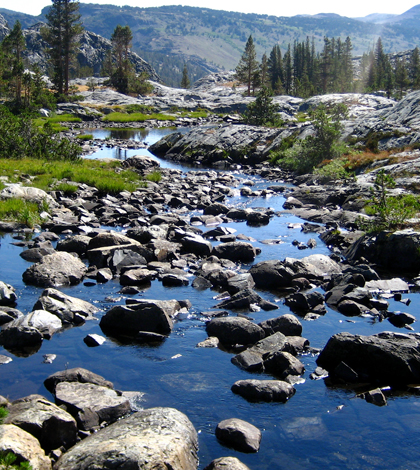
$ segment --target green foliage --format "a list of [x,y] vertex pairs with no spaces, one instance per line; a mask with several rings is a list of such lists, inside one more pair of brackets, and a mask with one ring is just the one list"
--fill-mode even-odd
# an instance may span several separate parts
[[151,114],[153,110],[154,109],[150,106],[138,104],[130,104],[125,107],[125,111],[130,114],[135,113]]
[[310,173],[324,160],[333,160],[340,157],[346,150],[346,145],[339,141],[340,134],[342,127],[340,120],[346,117],[347,113],[347,109],[344,105],[341,104],[332,106],[328,111],[324,104],[310,111],[310,115],[314,129],[314,135],[309,136],[304,139],[295,142],[290,146],[291,141],[285,142],[284,147],[271,157],[271,162],[299,173]]
[[146,175],[146,180],[152,182],[160,182],[162,178],[162,174],[158,171],[154,171]]
[[26,225],[32,229],[35,225],[41,223],[40,213],[44,207],[39,206],[35,203],[28,202],[21,199],[10,198],[5,200],[0,201],[0,220],[16,221]]
[[353,175],[347,171],[346,168],[347,161],[339,159],[335,159],[326,164],[321,167],[314,170],[314,174],[320,177],[320,180],[324,183],[339,180],[347,179]]
[[247,88],[247,96],[251,96],[251,87],[254,91],[255,86],[255,82],[257,78],[259,70],[259,65],[256,59],[256,55],[255,46],[253,40],[252,35],[250,35],[247,41],[244,52],[235,70],[236,72],[236,77],[239,82],[246,84]]
[[181,83],[181,88],[186,89],[188,89],[190,86],[190,81],[188,75],[188,71],[187,66],[188,65],[184,64],[182,76]]
[[79,12],[79,2],[72,0],[52,0],[52,5],[46,15],[47,25],[41,29],[41,33],[44,40],[48,45],[47,51],[52,69],[52,79],[55,89],[58,94],[69,95],[69,85],[71,61],[76,55],[78,43],[78,37],[83,29],[82,25],[80,21],[81,16]]
[[124,123],[131,122],[143,122],[149,120],[168,121],[172,121],[176,120],[175,116],[158,113],[149,114],[137,113],[128,114],[116,112],[109,114],[103,118],[103,121],[108,122]]
[[18,464],[15,464],[17,457],[14,453],[10,452],[1,452],[0,455],[0,470],[32,470],[32,467],[29,462],[22,462]]
[[272,93],[266,86],[263,86],[258,93],[255,101],[249,104],[244,114],[245,122],[248,124],[259,126],[279,126],[283,124],[277,112],[277,106],[273,104]]
[[76,136],[77,139],[83,141],[91,140],[93,139],[93,135],[91,134],[81,134]]
[[362,222],[358,224],[364,229],[371,232],[392,229],[405,224],[408,219],[414,217],[420,210],[420,198],[411,194],[392,196],[389,195],[389,189],[395,188],[395,180],[382,169],[377,174],[375,179],[374,186],[371,191],[372,196],[365,208],[366,213],[374,217],[374,221]]
[[74,192],[75,185],[69,183],[83,183],[95,187],[99,190],[104,193],[116,194],[125,190],[132,192],[139,187],[143,187],[147,184],[139,178],[138,174],[131,170],[115,171],[120,169],[121,165],[119,161],[108,161],[81,159],[76,162],[60,161],[51,161],[36,159],[24,159],[12,160],[0,159],[0,176],[7,176],[10,182],[18,182],[20,179],[20,175],[29,175],[33,177],[31,185],[44,190],[50,190],[54,189],[61,190],[67,193]]
[[67,139],[55,136],[52,127],[44,124],[42,131],[35,127],[29,118],[25,117],[15,116],[3,106],[0,106],[0,158],[17,159],[26,157],[37,158],[43,158],[51,160],[70,160],[74,161],[78,159],[81,153],[81,149],[79,145],[71,142]]
[[3,424],[4,419],[8,416],[9,412],[7,408],[4,407],[0,407],[0,424]]

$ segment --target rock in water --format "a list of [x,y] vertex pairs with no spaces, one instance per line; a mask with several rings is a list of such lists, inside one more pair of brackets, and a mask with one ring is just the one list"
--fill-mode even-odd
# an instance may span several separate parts
[[197,434],[192,424],[184,414],[172,408],[154,408],[138,412],[109,426],[90,436],[76,445],[59,459],[55,466],[55,470],[86,470],[96,468],[120,468],[150,470],[162,469],[181,470],[196,470],[198,463],[198,443]]
[[58,252],[50,255],[47,255],[39,262],[29,267],[23,274],[23,280],[25,283],[43,287],[56,287],[62,285],[72,285],[80,283],[88,269],[83,262],[79,259],[66,252]]

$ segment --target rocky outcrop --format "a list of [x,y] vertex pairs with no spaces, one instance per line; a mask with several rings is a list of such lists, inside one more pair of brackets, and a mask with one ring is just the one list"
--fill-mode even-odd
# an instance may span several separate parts
[[346,250],[345,255],[349,261],[356,261],[362,257],[382,267],[394,270],[417,272],[419,271],[420,255],[420,233],[412,229],[407,229],[394,232],[380,232],[377,236],[367,235],[361,238]]
[[198,449],[197,433],[188,418],[179,411],[169,408],[153,408],[144,411],[140,411],[88,437],[62,456],[54,466],[54,470],[87,470],[91,468],[103,468],[111,464],[115,468],[141,468],[145,470],[150,470],[160,468],[170,468],[174,470],[196,470],[198,463],[197,453]]
[[[92,32],[86,30],[80,35],[77,59],[81,67],[90,67],[94,74],[100,74],[103,62],[107,54],[112,48],[111,41],[100,36]],[[41,36],[40,30],[46,24],[42,23],[38,23],[23,31],[26,41],[27,49],[23,53],[30,64],[36,64],[43,70],[47,70],[48,63],[45,51],[46,45]],[[137,73],[146,72],[149,76],[151,80],[159,81],[160,79],[155,70],[145,61],[135,53],[131,51],[129,53],[129,60],[133,65]]]

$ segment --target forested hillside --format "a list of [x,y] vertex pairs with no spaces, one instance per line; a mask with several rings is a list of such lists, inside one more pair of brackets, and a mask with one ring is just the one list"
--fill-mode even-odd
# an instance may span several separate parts
[[[220,11],[207,8],[172,6],[152,8],[88,4],[81,3],[80,8],[83,24],[88,29],[109,39],[117,24],[128,25],[133,33],[133,50],[150,63],[168,85],[179,86],[183,67],[187,63],[191,81],[218,69],[231,70],[237,65],[249,34],[253,36],[258,59],[271,50],[274,45],[278,43],[284,54],[288,44],[305,40],[308,35],[313,40],[317,51],[323,50],[325,36],[331,37],[352,38],[353,55],[360,55],[373,47],[380,35],[385,52],[396,52],[415,48],[420,42],[420,6],[414,7],[402,15],[397,16],[381,17],[380,23],[374,15],[371,22],[348,18],[333,14],[321,14],[313,16],[277,17],[273,16]],[[33,17],[0,8],[0,12],[12,25],[18,18],[24,28],[45,18],[48,6],[39,17]]]

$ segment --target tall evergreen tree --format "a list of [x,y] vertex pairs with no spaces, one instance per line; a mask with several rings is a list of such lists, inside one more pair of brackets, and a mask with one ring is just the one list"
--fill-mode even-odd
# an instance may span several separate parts
[[52,0],[52,6],[46,15],[47,25],[41,31],[43,38],[48,44],[48,53],[53,72],[52,80],[55,88],[59,94],[68,94],[69,88],[70,67],[77,50],[78,38],[83,29],[82,25],[80,21],[79,4],[78,0]]
[[246,84],[247,88],[247,95],[251,97],[251,89],[255,83],[256,77],[258,73],[259,69],[259,65],[256,59],[256,55],[255,46],[253,40],[252,35],[250,35],[247,41],[244,52],[236,68],[236,78],[242,83]]
[[188,71],[186,63],[185,62],[183,69],[182,77],[181,82],[181,88],[188,89],[190,86],[190,81],[188,75]]
[[397,57],[396,59],[395,68],[395,83],[400,92],[400,99],[402,98],[403,92],[408,85],[409,82],[407,69],[404,62]]
[[290,94],[292,90],[293,80],[293,79],[292,56],[290,44],[289,43],[288,49],[285,54],[283,59],[284,65],[284,84],[285,92],[286,94]]
[[267,56],[264,52],[261,62],[260,67],[260,76],[261,86],[269,87],[269,82],[268,61]]
[[15,101],[18,105],[21,103],[22,95],[22,83],[24,72],[24,66],[22,57],[22,53],[26,46],[26,42],[22,32],[21,24],[17,20],[14,26],[10,33],[6,36],[2,42],[3,53],[5,54],[4,61],[5,70],[3,72],[3,77],[8,81],[9,87],[14,96]]
[[417,46],[412,52],[410,58],[409,67],[409,71],[410,85],[415,89],[416,89],[420,88],[420,56],[419,47]]
[[129,60],[129,51],[131,47],[132,35],[131,29],[128,25],[122,26],[118,24],[115,28],[111,37],[112,48],[115,64],[115,69],[111,63],[111,69],[110,80],[112,85],[121,93],[128,93],[130,76],[133,72],[131,63]]
[[284,80],[284,74],[282,56],[280,47],[277,43],[271,51],[267,62],[268,68],[268,73],[270,84],[272,89],[275,94],[279,94],[282,92]]

